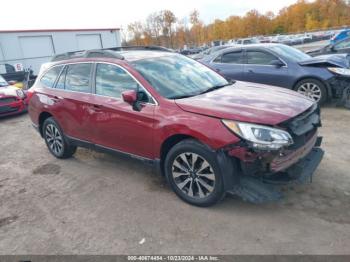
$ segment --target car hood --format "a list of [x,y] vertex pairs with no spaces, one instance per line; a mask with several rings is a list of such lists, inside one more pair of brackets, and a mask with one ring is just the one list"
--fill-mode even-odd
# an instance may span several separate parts
[[17,96],[17,94],[16,90],[20,89],[14,86],[7,86],[5,87],[0,87],[0,99],[1,97],[12,96]]
[[176,104],[185,111],[193,113],[205,115],[218,118],[225,119],[269,125],[276,125],[300,114],[312,106],[315,102],[294,91],[282,88],[246,82],[236,82],[236,83],[221,89],[193,97],[175,100]]
[[299,62],[300,65],[305,66],[323,66],[321,65],[328,66],[335,66],[345,68],[349,68],[349,59],[347,54],[331,54],[327,55],[322,55],[318,56]]

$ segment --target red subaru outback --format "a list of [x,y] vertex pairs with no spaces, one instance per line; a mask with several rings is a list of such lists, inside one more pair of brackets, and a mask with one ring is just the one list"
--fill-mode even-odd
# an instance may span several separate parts
[[209,206],[219,201],[229,192],[237,195],[248,201],[257,202],[279,199],[281,195],[274,185],[309,181],[323,156],[317,129],[321,125],[319,108],[313,101],[295,92],[280,88],[250,83],[229,81],[211,69],[187,57],[167,51],[143,50],[116,51],[110,50],[92,50],[88,51],[63,54],[53,58],[53,62],[45,65],[30,92],[29,112],[33,124],[44,139],[50,152],[57,158],[70,158],[79,146],[127,155],[155,165],[166,178],[174,192],[186,202],[200,206]]

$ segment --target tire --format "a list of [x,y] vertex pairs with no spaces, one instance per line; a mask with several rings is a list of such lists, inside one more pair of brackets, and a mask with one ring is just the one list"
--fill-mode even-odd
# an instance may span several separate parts
[[[225,194],[222,173],[217,161],[216,153],[206,146],[192,139],[186,139],[175,145],[168,153],[165,159],[164,167],[166,179],[173,190],[180,199],[190,204],[202,207],[212,206],[224,198]],[[195,159],[194,164],[191,162]]]
[[325,103],[328,98],[327,92],[325,84],[320,81],[316,79],[310,78],[306,79],[304,79],[298,82],[295,87],[295,91],[308,97],[311,98],[321,105]]
[[43,124],[42,131],[43,137],[50,152],[53,155],[57,158],[62,159],[70,158],[76,151],[77,147],[69,144],[67,141],[61,128],[55,120],[51,117],[50,117],[45,120]]

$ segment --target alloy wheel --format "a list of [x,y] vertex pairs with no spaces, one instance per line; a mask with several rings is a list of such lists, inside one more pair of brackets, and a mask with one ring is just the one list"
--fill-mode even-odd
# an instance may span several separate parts
[[60,132],[56,126],[52,124],[48,124],[46,127],[45,133],[45,137],[48,144],[50,148],[55,155],[61,155],[63,151],[63,140],[61,135]]
[[309,82],[305,83],[304,83],[298,87],[297,92],[306,96],[312,99],[316,102],[319,102],[322,94],[321,89],[317,84]]
[[201,198],[208,197],[213,191],[215,187],[215,175],[213,169],[207,160],[195,153],[190,152],[182,153],[175,158],[172,165],[172,175],[175,183],[178,188],[189,197],[197,198]]

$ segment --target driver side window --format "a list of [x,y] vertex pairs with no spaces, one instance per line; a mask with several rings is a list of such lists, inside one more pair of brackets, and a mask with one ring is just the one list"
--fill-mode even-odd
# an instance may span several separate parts
[[[139,85],[126,71],[119,67],[114,65],[108,64],[97,64],[96,73],[96,94],[104,96],[117,98],[121,98],[121,93],[128,90],[135,90],[140,89]],[[144,102],[148,102],[148,97],[146,93],[141,90],[138,95],[140,100]]]

